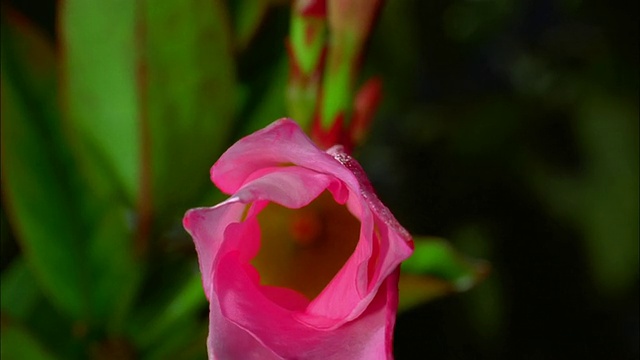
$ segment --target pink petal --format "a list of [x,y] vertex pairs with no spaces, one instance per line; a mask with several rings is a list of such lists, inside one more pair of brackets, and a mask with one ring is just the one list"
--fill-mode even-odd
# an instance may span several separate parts
[[194,241],[198,256],[199,264],[203,282],[203,288],[207,299],[211,300],[211,279],[204,274],[211,274],[213,267],[213,262],[224,239],[224,234],[227,227],[230,223],[240,221],[243,212],[245,208],[245,204],[240,203],[238,198],[230,198],[230,199],[211,208],[199,208],[188,210],[183,219],[183,225]]
[[278,356],[258,341],[254,336],[230,321],[221,313],[219,302],[215,296],[210,302],[209,327],[209,334],[207,340],[209,359],[214,360],[236,359],[265,360],[281,360],[282,358]]
[[[350,209],[361,209],[359,213],[354,213],[362,222],[360,239],[352,257],[325,289],[310,305],[306,314],[300,315],[301,320],[306,322],[313,326],[333,328],[344,322],[355,318],[364,310],[383,280],[405,259],[411,255],[413,248],[410,235],[397,221],[390,211],[377,197],[363,169],[355,160],[341,150],[341,146],[335,146],[327,151],[356,177],[358,182],[358,192],[352,191],[350,195]],[[355,203],[357,197],[359,204]]]
[[244,185],[235,194],[244,204],[260,200],[267,200],[294,209],[300,208],[307,205],[316,198],[327,188],[345,202],[348,194],[341,181],[333,177],[298,166],[290,166],[286,167],[270,167],[256,170]]
[[[235,255],[231,253],[220,259],[219,269],[214,275],[215,289],[219,302],[219,310],[222,317],[211,316],[210,332],[212,337],[226,329],[228,320],[258,340],[259,344],[249,344],[242,333],[242,341],[248,354],[269,350],[285,359],[299,358],[312,359],[388,359],[391,355],[391,340],[390,333],[393,329],[397,300],[397,279],[393,276],[387,279],[369,306],[356,321],[350,322],[334,330],[320,330],[309,327],[295,319],[294,312],[279,306],[264,295]],[[218,342],[212,345],[222,345]]]
[[211,180],[224,192],[230,194],[235,193],[247,180],[254,172],[265,168],[286,166],[292,164],[333,176],[344,181],[350,187],[357,188],[357,182],[353,174],[328,154],[319,149],[304,133],[296,123],[289,119],[281,119],[267,127],[252,134],[238,141],[227,150],[213,166],[211,170]]

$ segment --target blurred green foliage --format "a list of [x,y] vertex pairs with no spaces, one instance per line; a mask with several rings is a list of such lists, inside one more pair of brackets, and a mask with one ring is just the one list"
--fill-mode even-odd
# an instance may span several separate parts
[[403,311],[448,294],[456,292],[462,292],[470,289],[484,279],[489,271],[489,264],[483,261],[466,259],[455,251],[444,239],[421,237],[414,237],[415,247],[413,255],[402,263],[402,273],[399,284],[399,288],[401,295],[399,301],[399,310]]
[[2,145],[3,253],[10,238],[19,241],[21,252],[3,260],[2,337],[3,358],[168,358],[188,351],[195,359],[205,357],[206,317],[201,316],[206,306],[193,251],[182,251],[190,242],[180,227],[181,216],[188,207],[213,202],[217,196],[208,182],[208,168],[231,141],[232,119],[236,106],[232,34],[225,3],[204,1],[165,2],[162,7],[149,4],[65,1],[58,8],[60,28],[54,45],[30,20],[3,3],[2,20]]
[[[417,238],[416,255],[403,266],[401,308],[396,335],[397,358],[501,358],[634,357],[637,344],[638,226],[638,79],[637,14],[626,6],[607,6],[585,1],[432,1],[428,2],[388,1],[381,12],[355,85],[374,74],[382,77],[384,98],[367,144],[356,151],[382,198],[411,233],[444,236],[465,253],[492,263],[488,278],[486,264],[464,258],[438,239]],[[56,3],[43,1],[44,16],[18,1],[2,1],[1,65],[2,99],[2,359],[96,358],[206,359],[207,311],[193,246],[179,221],[187,208],[214,204],[224,198],[208,181],[208,169],[225,148],[240,137],[286,115],[285,96],[289,69],[284,42],[289,30],[289,3],[281,1],[64,1]],[[483,278],[481,285],[466,295],[422,304],[454,291],[463,291]]]

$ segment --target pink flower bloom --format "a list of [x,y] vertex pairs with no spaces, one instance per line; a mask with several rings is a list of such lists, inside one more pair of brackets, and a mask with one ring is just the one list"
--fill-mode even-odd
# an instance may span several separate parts
[[399,264],[413,252],[411,237],[376,196],[360,165],[337,146],[325,152],[316,147],[295,122],[282,118],[266,128],[240,140],[225,152],[211,169],[211,180],[224,192],[233,196],[214,207],[193,209],[186,213],[183,224],[195,241],[205,293],[210,303],[210,326],[208,345],[209,359],[392,359],[392,337],[397,305]]

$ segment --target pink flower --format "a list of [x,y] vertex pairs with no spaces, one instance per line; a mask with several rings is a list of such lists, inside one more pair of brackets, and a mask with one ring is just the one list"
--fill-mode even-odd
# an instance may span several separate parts
[[211,180],[224,192],[233,196],[214,207],[188,210],[184,218],[184,227],[193,237],[198,255],[204,290],[210,304],[210,324],[208,344],[209,359],[392,359],[392,337],[397,305],[399,264],[413,252],[411,237],[376,196],[360,165],[337,146],[325,152],[316,147],[295,122],[282,118],[266,128],[240,140],[225,152],[211,169]]

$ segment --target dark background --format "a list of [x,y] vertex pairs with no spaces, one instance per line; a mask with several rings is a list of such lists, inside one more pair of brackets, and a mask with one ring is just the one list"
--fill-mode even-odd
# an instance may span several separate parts
[[466,293],[441,299],[399,315],[396,332],[397,359],[639,359],[638,284],[638,3],[611,3],[591,1],[412,1],[387,3],[371,45],[367,68],[382,75],[387,89],[384,108],[368,147],[362,150],[362,159],[384,201],[395,211],[401,222],[416,234],[435,234],[450,239],[461,252],[490,260],[493,272],[484,283]]

